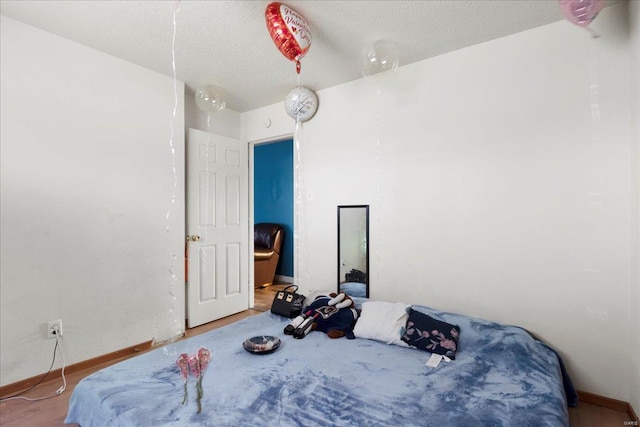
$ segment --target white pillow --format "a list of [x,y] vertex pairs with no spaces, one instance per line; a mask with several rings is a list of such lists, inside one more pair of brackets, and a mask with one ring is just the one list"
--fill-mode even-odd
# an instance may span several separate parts
[[402,346],[407,347],[407,344],[400,339],[405,330],[410,306],[403,303],[395,303],[379,301],[367,301],[362,304],[362,311],[354,328],[354,335],[358,338],[365,338]]

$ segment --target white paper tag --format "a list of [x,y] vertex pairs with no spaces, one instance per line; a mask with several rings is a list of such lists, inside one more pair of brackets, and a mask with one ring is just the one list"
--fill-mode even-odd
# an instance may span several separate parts
[[442,356],[445,361],[447,362],[451,362],[451,359],[446,356]]
[[438,366],[442,359],[442,355],[436,354],[434,352],[426,363],[426,366],[429,366],[435,368]]

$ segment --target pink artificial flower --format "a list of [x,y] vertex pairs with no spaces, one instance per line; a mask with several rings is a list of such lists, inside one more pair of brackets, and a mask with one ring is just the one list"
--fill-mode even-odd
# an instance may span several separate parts
[[[203,347],[199,349],[199,350],[197,355],[192,356],[189,360],[192,372],[193,372],[197,379],[196,387],[197,393],[197,413],[201,413],[202,408],[201,403],[201,399],[203,395],[202,381],[204,372],[208,365],[210,360],[211,354],[209,350]],[[194,366],[197,367],[194,371]]]
[[187,385],[188,378],[189,372],[189,357],[186,353],[182,353],[178,358],[176,362],[180,370],[181,376],[184,381],[184,392],[182,404],[184,405],[186,402],[188,394]]
[[203,374],[206,369],[208,365],[210,360],[211,354],[209,350],[203,347],[199,349],[198,354],[198,358],[200,365],[200,371],[201,375]]
[[187,380],[189,373],[189,359],[188,354],[184,353],[179,356],[179,357],[176,362],[180,370],[181,375],[184,380]]
[[191,372],[196,379],[199,379],[201,374],[200,363],[200,362],[197,355],[190,355],[188,361]]
[[201,403],[201,399],[203,395],[202,380],[204,372],[208,366],[211,358],[211,352],[203,347],[198,350],[198,353],[190,356],[185,353],[181,354],[176,362],[180,369],[181,375],[185,381],[184,386],[184,396],[182,404],[186,403],[187,397],[187,383],[189,370],[196,379],[197,405],[197,413],[200,413],[202,408]]

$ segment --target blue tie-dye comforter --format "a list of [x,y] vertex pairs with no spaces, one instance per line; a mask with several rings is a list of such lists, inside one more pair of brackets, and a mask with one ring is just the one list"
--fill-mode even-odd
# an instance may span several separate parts
[[[83,427],[104,426],[422,426],[446,427],[511,426],[568,426],[568,415],[559,362],[554,352],[521,329],[456,314],[444,313],[425,307],[413,308],[444,321],[459,325],[461,332],[456,359],[433,368],[424,365],[430,354],[417,349],[385,344],[365,339],[330,339],[322,332],[313,332],[303,339],[297,340],[281,332],[289,320],[270,313],[260,314],[219,329],[169,345],[109,367],[85,378],[76,386],[71,399],[66,423],[77,423]],[[202,413],[196,414],[196,381],[189,379],[187,403],[182,405],[184,383],[175,361],[181,353],[195,353],[202,346],[211,350],[212,357],[203,379]],[[243,350],[244,339],[258,335],[273,335],[282,338],[281,347],[270,355],[255,355]]]

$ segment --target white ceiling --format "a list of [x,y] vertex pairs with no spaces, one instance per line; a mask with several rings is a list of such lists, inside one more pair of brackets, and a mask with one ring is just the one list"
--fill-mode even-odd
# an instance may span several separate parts
[[[230,109],[242,112],[282,101],[291,88],[297,85],[296,66],[277,50],[266,29],[264,11],[269,1],[192,1],[188,0],[140,1],[56,1],[13,1],[1,0],[0,12],[4,15],[172,77],[172,59],[173,11],[177,9],[175,50],[177,78],[185,82],[190,93],[200,86],[212,84],[219,87]],[[363,50],[376,40],[394,41],[399,50],[400,66],[563,19],[558,3],[554,0],[467,0],[383,1],[284,1],[305,17],[311,28],[313,39],[309,52],[302,60],[301,83],[317,91],[361,77],[360,60]]]

